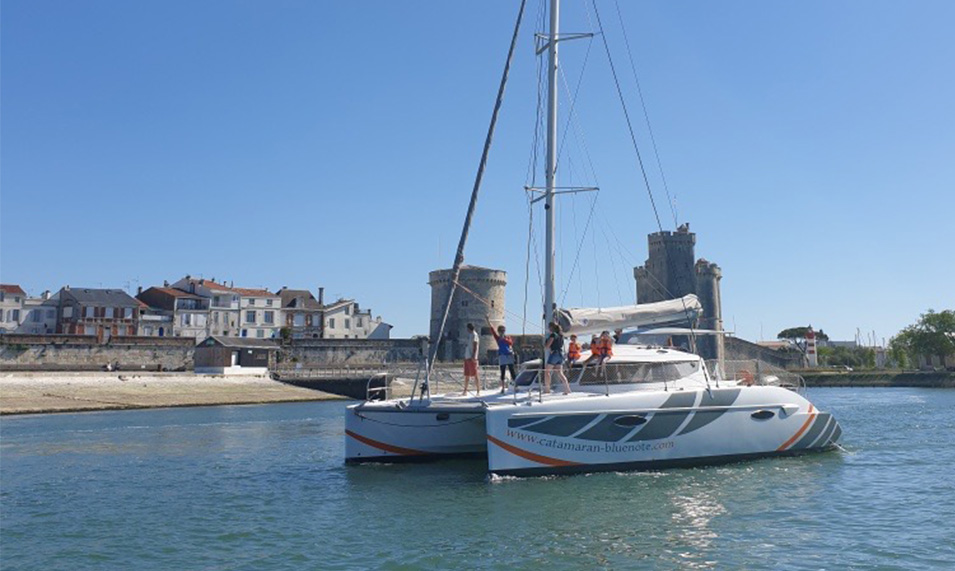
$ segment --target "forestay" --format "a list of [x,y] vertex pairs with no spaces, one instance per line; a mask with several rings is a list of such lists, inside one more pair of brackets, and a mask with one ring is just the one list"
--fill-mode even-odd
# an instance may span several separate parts
[[607,308],[583,308],[561,309],[557,311],[556,318],[565,334],[577,334],[628,329],[658,325],[680,323],[692,324],[703,309],[696,295],[689,294],[680,298],[660,302]]

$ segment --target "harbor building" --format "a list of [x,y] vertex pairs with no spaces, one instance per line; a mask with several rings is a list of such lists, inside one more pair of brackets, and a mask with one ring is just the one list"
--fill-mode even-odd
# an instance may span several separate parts
[[240,300],[240,314],[241,322],[239,336],[255,338],[277,338],[282,323],[280,319],[281,307],[281,297],[265,289],[247,288],[232,288],[233,292],[238,293]]
[[[678,298],[691,293],[697,295],[702,305],[702,313],[697,323],[698,328],[722,331],[720,290],[721,270],[717,264],[703,259],[695,260],[696,234],[689,231],[689,224],[682,224],[675,232],[665,231],[648,234],[648,257],[644,265],[634,268],[638,304],[649,303]],[[701,356],[707,359],[720,359],[724,353],[723,335],[704,335],[697,338],[697,347]]]
[[283,286],[278,293],[281,299],[281,306],[284,317],[284,327],[289,330],[290,337],[294,339],[309,338],[321,338],[323,332],[322,325],[324,288],[318,287],[318,300],[314,297],[310,291],[293,289]]
[[[466,265],[460,268],[458,286],[455,290],[442,337],[436,354],[438,359],[446,361],[464,359],[467,324],[471,322],[480,333],[480,362],[489,362],[497,350],[493,335],[485,320],[488,316],[494,328],[505,323],[505,293],[507,277],[506,271]],[[428,283],[431,287],[430,339],[436,339],[441,323],[444,308],[451,290],[452,269],[430,271]]]
[[121,289],[71,288],[68,284],[59,291],[57,334],[95,335],[101,340],[108,339],[112,336],[136,336],[138,329],[138,319],[141,308],[141,303]]
[[[209,299],[179,289],[167,287],[151,287],[137,294],[136,298],[153,311],[144,309],[141,316],[141,333],[147,336],[163,336],[192,337],[198,341],[206,338],[209,325]],[[163,315],[172,318],[166,323],[160,323],[165,320],[154,317]],[[172,332],[168,331],[166,324],[172,324]]]
[[21,316],[26,295],[25,291],[18,285],[13,284],[0,284],[0,334],[5,333],[13,333],[18,329],[21,321]]
[[47,290],[38,297],[27,297],[23,302],[23,309],[21,313],[20,325],[15,332],[20,334],[32,334],[36,335],[51,334],[56,331],[57,315],[57,310],[59,302],[58,297]]
[[[187,275],[170,286],[206,298],[210,299],[210,310],[209,335],[234,336],[239,336],[240,312],[240,295],[230,287],[218,282],[213,279],[196,278]],[[166,282],[163,287],[169,287],[170,283]]]

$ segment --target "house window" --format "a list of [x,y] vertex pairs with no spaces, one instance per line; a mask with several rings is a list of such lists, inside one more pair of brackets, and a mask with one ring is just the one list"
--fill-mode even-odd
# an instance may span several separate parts
[[106,307],[105,309],[104,316],[105,318],[112,319],[114,315],[114,309],[111,307]]
[[219,312],[214,312],[213,315],[213,323],[218,324],[219,322]]
[[344,321],[344,326],[346,329],[350,329],[351,325],[350,321],[351,320],[346,318]]
[[335,328],[335,320],[334,318],[330,318],[328,322],[328,327],[332,329]]
[[19,322],[20,316],[20,311],[19,309],[15,309],[11,311],[12,317],[11,321],[15,322]]
[[264,321],[265,323],[270,324],[274,323],[274,311],[264,311]]
[[246,323],[253,323],[255,322],[256,312],[254,311],[247,311],[246,314]]
[[241,337],[247,337],[248,332],[246,329],[242,329],[241,332]]
[[351,313],[351,308],[350,306],[346,306],[345,309],[345,313],[346,315],[350,315]]
[[217,306],[221,305],[220,304],[220,297],[218,296],[214,296],[213,299],[213,304]]
[[42,311],[40,310],[35,310],[31,312],[31,320],[32,322],[37,323],[41,321],[42,317]]
[[63,316],[65,319],[72,318],[73,311],[73,307],[66,307],[64,308],[63,309]]
[[182,314],[181,317],[181,324],[182,326],[186,326],[191,325],[191,314],[186,313],[188,314]]
[[85,306],[84,317],[87,318],[93,318],[95,315],[95,308],[92,306],[87,306],[86,308]]
[[260,329],[259,328],[256,332],[256,337],[259,338],[264,338],[264,330]]
[[468,305],[468,301],[466,300],[464,301],[462,301],[461,304],[462,307],[467,307]]
[[363,322],[362,318],[357,318],[356,321],[356,327],[360,328],[363,327]]
[[56,311],[52,309],[48,309],[50,310],[46,310],[46,315],[47,319],[55,319]]
[[250,306],[255,306],[255,299],[249,299],[248,304]]
[[133,308],[125,308],[124,314],[124,318],[129,319],[131,319],[133,315]]
[[266,306],[267,306],[271,307],[273,304],[273,300],[271,299],[267,299],[266,302]]

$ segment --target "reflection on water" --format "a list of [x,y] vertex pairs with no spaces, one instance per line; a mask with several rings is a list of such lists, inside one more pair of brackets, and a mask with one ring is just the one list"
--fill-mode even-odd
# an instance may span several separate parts
[[955,512],[955,486],[948,471],[955,462],[955,391],[858,389],[813,390],[812,401],[835,414],[845,430],[846,451],[702,469],[534,478],[486,478],[484,461],[345,467],[342,463],[343,402],[56,415],[3,419],[0,534],[4,569],[349,569],[367,567],[404,568],[661,568],[666,569],[899,567],[950,568],[955,561],[949,514]]

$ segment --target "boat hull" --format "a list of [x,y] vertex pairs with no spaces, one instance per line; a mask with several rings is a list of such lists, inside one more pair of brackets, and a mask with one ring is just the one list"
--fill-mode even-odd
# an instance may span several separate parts
[[345,461],[350,464],[370,462],[417,462],[444,458],[467,457],[484,457],[487,452],[484,408],[480,403],[467,405],[434,403],[420,403],[414,406],[403,406],[396,402],[388,403],[367,402],[347,407],[345,423]]
[[816,410],[810,402],[794,392],[778,387],[736,387],[711,390],[655,391],[594,398],[565,399],[528,406],[501,407],[487,412],[488,472],[500,475],[530,476],[534,475],[627,470],[648,470],[718,464],[773,456],[792,455],[833,448],[841,436],[841,428],[830,414]]

